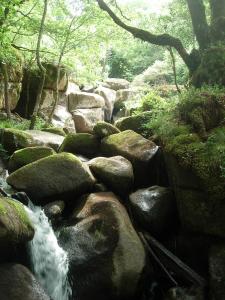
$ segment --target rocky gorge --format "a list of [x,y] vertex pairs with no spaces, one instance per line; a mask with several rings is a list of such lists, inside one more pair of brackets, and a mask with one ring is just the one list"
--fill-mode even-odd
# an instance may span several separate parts
[[[96,299],[103,300],[200,299],[224,300],[224,263],[225,259],[224,228],[224,181],[214,175],[221,192],[214,193],[211,185],[192,169],[182,164],[175,150],[164,145],[155,137],[147,136],[143,126],[151,117],[151,111],[129,116],[126,101],[139,92],[126,81],[119,79],[110,79],[97,87],[80,89],[75,83],[70,83],[65,73],[62,79],[61,99],[56,109],[53,119],[54,126],[40,130],[21,130],[10,128],[1,129],[1,143],[9,157],[2,156],[1,166],[2,182],[0,205],[0,243],[1,262],[0,299],[5,300],[43,300],[87,300]],[[54,82],[45,85],[41,114],[44,118],[54,102]],[[15,111],[25,117],[27,107],[23,102],[23,89]],[[6,282],[12,286],[11,290],[7,288]]]

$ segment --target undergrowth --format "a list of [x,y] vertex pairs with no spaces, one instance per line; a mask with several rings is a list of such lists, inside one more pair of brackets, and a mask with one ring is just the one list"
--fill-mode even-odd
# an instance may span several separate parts
[[205,87],[198,89],[192,88],[178,96],[166,99],[161,98],[157,94],[152,92],[146,95],[142,100],[141,106],[136,111],[138,114],[149,109],[152,114],[150,121],[144,125],[146,131],[151,135],[157,136],[157,139],[164,148],[166,152],[171,153],[176,156],[180,164],[187,168],[192,169],[194,173],[198,176],[207,187],[210,192],[217,193],[225,192],[220,187],[224,187],[225,165],[225,90],[218,87]]

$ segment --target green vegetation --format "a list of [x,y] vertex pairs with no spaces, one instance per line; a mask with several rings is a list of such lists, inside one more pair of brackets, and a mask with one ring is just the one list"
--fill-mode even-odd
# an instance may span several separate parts
[[224,124],[225,116],[225,90],[218,87],[206,87],[199,89],[191,89],[174,98],[168,99],[161,98],[152,92],[145,96],[140,107],[136,113],[140,114],[147,109],[151,111],[151,118],[148,124],[143,125],[146,131],[151,135],[156,135],[158,139],[163,146],[166,152],[172,153],[184,167],[192,170],[201,180],[207,190],[215,196],[220,196],[225,190],[224,181],[225,151],[225,128]]

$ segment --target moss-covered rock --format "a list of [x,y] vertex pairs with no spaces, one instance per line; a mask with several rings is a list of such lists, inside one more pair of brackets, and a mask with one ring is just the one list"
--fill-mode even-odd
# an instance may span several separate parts
[[98,157],[88,162],[90,168],[96,177],[98,179],[111,189],[114,193],[121,195],[127,195],[131,191],[134,179],[133,175],[133,171],[132,164],[128,160],[121,156],[117,156],[108,158],[102,157]]
[[63,136],[66,136],[66,134],[64,130],[62,129],[64,128],[56,127],[52,127],[48,128],[45,128],[41,130],[45,132],[49,132],[51,133]]
[[152,114],[150,113],[152,112],[144,112],[136,115],[128,116],[130,117],[125,117],[120,119],[115,122],[115,126],[119,128],[122,131],[128,130],[132,130],[140,134],[144,135],[146,130],[146,125],[150,120]]
[[139,185],[144,186],[150,183],[151,179],[151,167],[154,162],[154,159],[158,150],[158,146],[157,146],[152,142],[146,139],[132,130],[128,130],[115,134],[111,135],[103,139],[101,145],[101,150],[105,155],[110,156],[120,155],[126,158],[131,162],[133,166],[135,183]]
[[8,169],[10,173],[15,171],[20,168],[28,164],[38,160],[47,156],[55,154],[55,152],[52,148],[46,147],[37,146],[35,147],[30,147],[18,150],[13,153],[9,160]]
[[0,248],[4,246],[5,243],[10,243],[14,244],[26,242],[32,239],[34,234],[34,230],[32,225],[26,212],[23,205],[19,202],[15,200],[9,198],[5,198],[1,197],[0,200]]
[[9,152],[9,154],[11,154],[17,150],[31,146],[34,144],[34,141],[31,135],[28,133],[24,131],[16,129],[11,128],[7,128],[2,131],[2,135],[1,142],[5,150]]
[[87,133],[79,133],[75,134],[71,133],[66,136],[62,144],[59,149],[59,152],[70,152],[70,153],[83,155],[89,157],[93,157],[97,155],[99,151],[100,145],[100,143],[97,137],[91,134]]
[[28,194],[35,203],[48,203],[47,198],[57,195],[63,196],[72,194],[77,195],[87,192],[92,189],[95,182],[94,178],[90,172],[88,167],[84,164],[75,156],[69,153],[62,153],[58,154],[52,155],[27,165],[10,174],[6,182],[17,189],[17,190],[24,191]]
[[215,46],[209,48],[205,50],[202,56],[201,63],[197,70],[194,74],[192,80],[193,85],[197,87],[201,87],[203,84],[216,85],[220,85],[225,86],[225,47],[223,46],[221,47]]
[[100,138],[103,138],[120,132],[120,130],[111,124],[106,122],[105,122],[101,121],[103,122],[99,122],[94,126],[93,130],[94,134]]

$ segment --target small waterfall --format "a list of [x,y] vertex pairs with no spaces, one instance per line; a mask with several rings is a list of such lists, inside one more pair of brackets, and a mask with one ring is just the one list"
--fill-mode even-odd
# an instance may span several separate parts
[[29,246],[30,248],[30,256],[33,269],[35,275],[52,300],[69,300],[71,293],[71,289],[67,277],[69,266],[67,254],[59,245],[55,234],[43,210],[39,207],[35,206],[31,203],[30,203],[28,211],[29,216],[33,223],[35,228],[35,235]]

